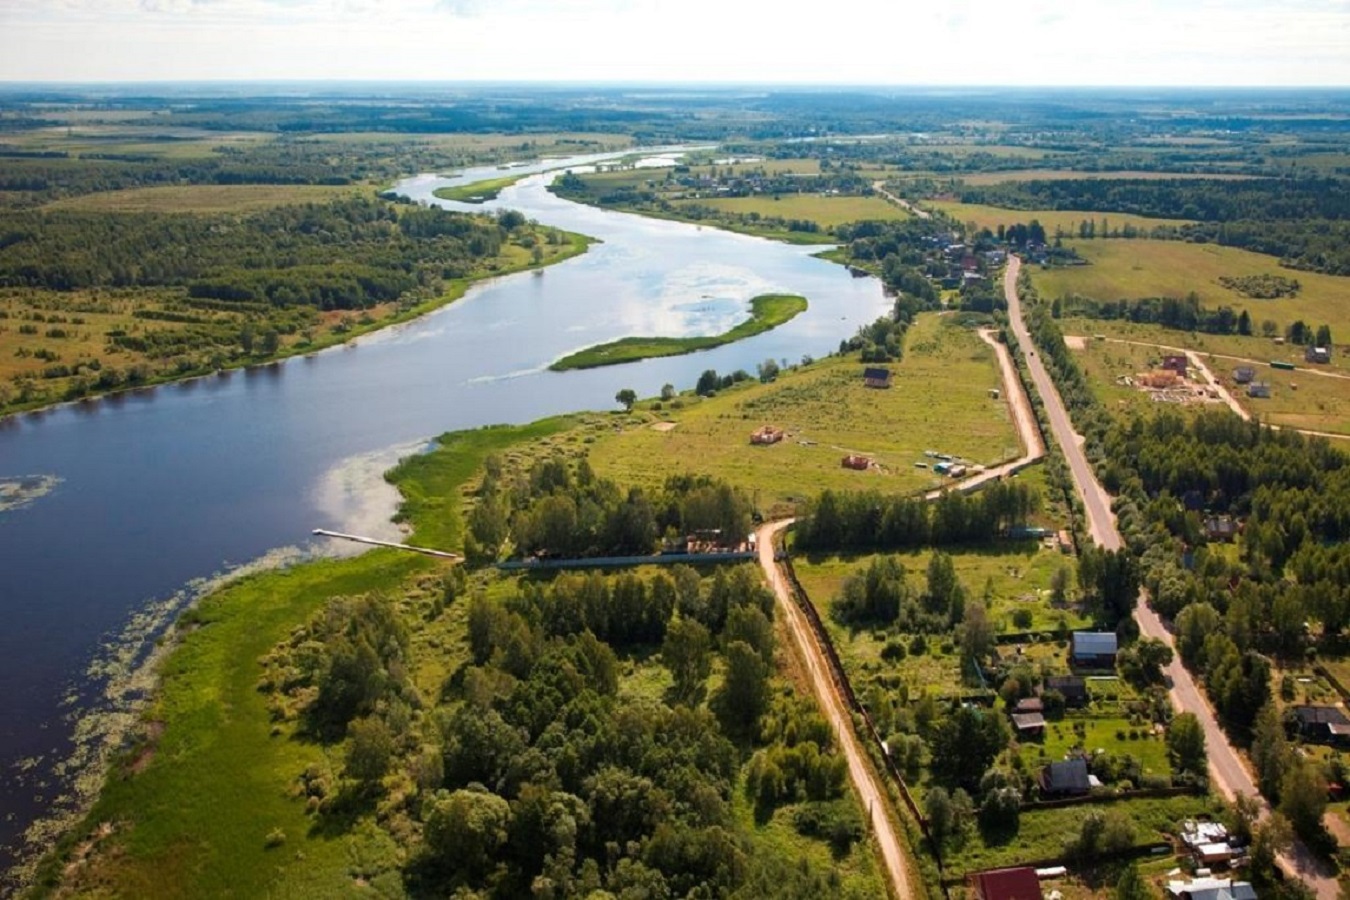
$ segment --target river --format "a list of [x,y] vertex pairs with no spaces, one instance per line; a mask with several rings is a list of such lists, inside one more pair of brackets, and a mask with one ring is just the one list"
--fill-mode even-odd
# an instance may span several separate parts
[[[50,491],[0,515],[0,845],[0,870],[13,864],[13,845],[39,816],[72,804],[72,787],[121,711],[146,691],[147,681],[128,678],[202,580],[255,560],[312,552],[310,532],[314,527],[388,534],[391,497],[377,473],[441,432],[496,423],[520,423],[567,411],[612,408],[618,388],[654,396],[665,382],[689,389],[703,369],[752,371],[765,358],[795,362],[805,354],[822,355],[889,306],[879,282],[810,256],[813,249],[583,206],[555,197],[545,189],[551,175],[530,175],[482,207],[433,200],[434,188],[501,176],[496,167],[468,171],[455,178],[426,175],[406,179],[394,189],[414,199],[466,210],[519,209],[532,219],[600,239],[586,254],[556,266],[481,283],[457,302],[420,319],[309,357],[0,420],[0,477],[49,475]],[[747,315],[749,297],[771,291],[801,293],[811,307],[787,325],[753,338],[697,354],[587,371],[549,372],[548,363],[576,349],[629,335],[717,334]],[[597,156],[516,168],[518,173],[592,162]]]

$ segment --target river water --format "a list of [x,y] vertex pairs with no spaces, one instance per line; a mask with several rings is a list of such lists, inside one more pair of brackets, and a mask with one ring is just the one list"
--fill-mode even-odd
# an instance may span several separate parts
[[[96,748],[100,738],[89,711],[123,708],[146,688],[126,678],[200,580],[288,547],[307,552],[313,527],[387,534],[391,500],[377,473],[441,432],[496,423],[520,423],[567,411],[614,408],[614,393],[625,386],[650,397],[667,382],[688,389],[704,369],[753,371],[758,362],[824,354],[888,307],[880,283],[811,257],[812,250],[699,227],[595,209],[556,198],[544,188],[551,175],[531,175],[481,207],[433,200],[435,187],[501,176],[490,167],[451,178],[426,175],[409,178],[394,189],[414,199],[466,210],[514,208],[543,223],[599,238],[586,254],[548,269],[504,277],[476,286],[463,299],[418,320],[303,359],[0,420],[0,478],[39,475],[56,479],[46,495],[0,513],[0,840],[0,871],[13,863],[12,845],[39,816],[70,802],[71,785],[88,758],[71,752]],[[772,291],[808,296],[809,310],[776,330],[704,353],[586,371],[550,373],[548,363],[578,348],[629,335],[716,334],[746,316],[750,296]],[[520,172],[591,163],[600,157],[578,157],[514,170]]]

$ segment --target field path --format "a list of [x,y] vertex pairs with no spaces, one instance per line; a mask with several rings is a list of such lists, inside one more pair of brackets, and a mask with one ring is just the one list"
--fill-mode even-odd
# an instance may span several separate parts
[[794,521],[789,519],[764,524],[757,531],[759,561],[791,632],[821,709],[834,731],[847,761],[849,777],[866,810],[867,820],[881,853],[888,880],[896,897],[906,900],[914,895],[906,852],[905,839],[898,834],[889,814],[889,796],[879,777],[872,768],[856,735],[850,711],[832,681],[824,654],[803,614],[792,597],[786,578],[775,557],[774,537]]
[[[1090,533],[1097,544],[1109,550],[1120,550],[1124,545],[1111,509],[1111,497],[1097,480],[1083,450],[1083,439],[1075,432],[1064,404],[1040,358],[1031,350],[1034,346],[1024,320],[1016,287],[1021,260],[1011,256],[1005,275],[1004,284],[1011,328],[1025,351],[1031,378],[1044,403],[1054,439],[1062,449],[1077,490],[1084,503]],[[1217,719],[1192,676],[1176,655],[1166,670],[1172,702],[1178,710],[1196,714],[1205,732],[1211,781],[1230,800],[1238,793],[1261,798],[1248,769],[1217,723]],[[1291,850],[1280,857],[1280,863],[1288,874],[1310,887],[1320,900],[1338,900],[1338,884],[1302,842],[1296,840]],[[1158,615],[1147,605],[1145,593],[1141,591],[1133,612],[1143,636],[1157,638],[1174,647],[1173,637]],[[1264,812],[1270,811],[1262,799]]]
[[931,213],[918,207],[912,203],[891,193],[884,188],[885,181],[875,181],[872,185],[873,190],[884,198],[906,210],[918,218],[923,219],[931,219]]

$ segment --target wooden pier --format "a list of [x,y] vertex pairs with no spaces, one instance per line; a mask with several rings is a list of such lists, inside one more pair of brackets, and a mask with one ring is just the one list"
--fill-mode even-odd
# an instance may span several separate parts
[[454,553],[388,541],[357,535],[332,531],[316,527],[312,532],[314,535],[351,541],[370,545],[414,552],[435,557],[454,560],[462,559],[459,555]]

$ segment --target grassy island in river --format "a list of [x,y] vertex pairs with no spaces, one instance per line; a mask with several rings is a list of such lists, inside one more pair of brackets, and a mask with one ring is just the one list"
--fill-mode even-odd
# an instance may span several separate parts
[[470,203],[481,203],[496,199],[502,190],[515,184],[529,173],[523,173],[492,179],[482,180],[466,184],[439,188],[434,191],[434,196],[442,199]]
[[798,295],[768,294],[751,299],[751,318],[720,335],[673,338],[665,337],[630,337],[594,346],[566,356],[551,364],[550,369],[557,371],[592,368],[625,363],[650,358],[680,355],[713,348],[762,333],[785,323],[806,310],[808,305],[806,299]]

